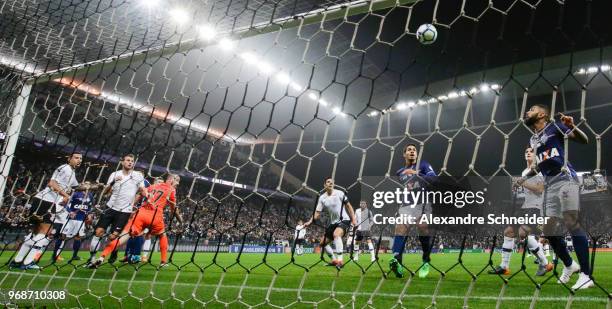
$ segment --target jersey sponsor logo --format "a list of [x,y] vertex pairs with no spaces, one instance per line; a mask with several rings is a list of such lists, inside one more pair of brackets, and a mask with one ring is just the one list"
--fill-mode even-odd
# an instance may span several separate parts
[[560,154],[556,147],[555,149],[554,147],[550,149],[549,149],[537,154],[537,158],[538,162],[542,162],[549,159],[556,157],[558,157],[561,155]]

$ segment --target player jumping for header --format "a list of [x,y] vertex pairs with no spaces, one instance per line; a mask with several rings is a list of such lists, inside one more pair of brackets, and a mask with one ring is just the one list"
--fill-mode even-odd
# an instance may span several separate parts
[[[418,190],[428,186],[436,175],[432,167],[428,162],[421,160],[417,168],[419,153],[415,144],[409,144],[404,147],[403,156],[405,160],[405,165],[396,172],[400,182],[409,190]],[[390,268],[398,278],[404,277],[404,270],[402,264],[402,259],[406,241],[409,231],[409,226],[406,224],[396,224],[392,249],[393,257],[389,262]],[[422,259],[423,263],[419,270],[419,278],[426,278],[430,269],[430,255],[433,244],[427,224],[417,224],[418,237],[423,250]],[[399,206],[398,215],[407,215],[416,218],[417,222],[424,215],[432,214],[431,204],[415,204],[415,202]]]
[[[527,111],[525,117],[525,124],[534,129],[534,135],[530,138],[530,143],[536,154],[537,169],[544,175],[544,215],[550,217],[544,228],[544,232],[557,256],[564,264],[564,268],[558,282],[564,284],[568,283],[572,274],[580,272],[579,277],[572,289],[584,289],[594,286],[589,261],[589,248],[587,236],[578,219],[579,209],[579,186],[576,172],[567,159],[565,144],[565,138],[584,144],[588,143],[588,138],[585,133],[575,126],[573,118],[559,113],[560,121],[551,121],[550,110],[548,106],[536,104]],[[564,238],[563,224],[569,231],[572,238],[579,264],[575,263],[569,253]],[[525,177],[518,181],[519,185],[525,182]],[[537,173],[533,171],[531,175]]]

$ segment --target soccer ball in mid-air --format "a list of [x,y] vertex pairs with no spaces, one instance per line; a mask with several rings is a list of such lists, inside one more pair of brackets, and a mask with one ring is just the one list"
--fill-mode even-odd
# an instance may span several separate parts
[[430,24],[422,24],[417,30],[416,35],[419,42],[425,45],[428,45],[434,43],[437,38],[438,32],[437,34],[437,30],[434,25]]

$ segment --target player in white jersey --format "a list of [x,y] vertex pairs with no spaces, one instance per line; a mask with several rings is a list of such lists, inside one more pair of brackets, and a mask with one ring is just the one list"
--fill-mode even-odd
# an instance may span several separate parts
[[[109,242],[116,239],[122,231],[133,213],[135,200],[138,193],[142,196],[147,196],[146,192],[143,174],[134,170],[135,160],[135,156],[131,154],[123,155],[121,163],[123,169],[113,172],[109,177],[107,183],[102,195],[106,195],[110,194],[107,204],[108,208],[104,212],[98,221],[95,228],[95,232],[90,245],[90,257],[88,262],[88,266],[95,257],[97,250],[101,247],[100,242],[101,238],[109,227],[113,228],[111,233],[108,237]],[[116,259],[116,252],[108,261]]]
[[26,236],[10,267],[21,267],[25,269],[38,269],[40,268],[36,263],[41,254],[45,251],[51,236],[48,236],[52,231],[53,224],[62,220],[62,211],[69,200],[71,190],[79,185],[77,180],[75,170],[82,164],[82,154],[75,152],[68,157],[68,163],[60,166],[55,170],[47,185],[43,190],[36,194],[32,202],[29,215],[31,222],[34,226],[31,233]]
[[360,208],[356,210],[355,215],[357,223],[353,248],[354,255],[353,258],[356,262],[359,259],[360,249],[363,240],[365,240],[367,244],[368,250],[370,253],[370,259],[373,263],[376,259],[375,249],[371,237],[371,228],[373,224],[373,215],[372,211],[367,208],[367,202],[363,200],[360,203]]
[[[524,181],[521,186],[524,190],[524,202],[520,209],[523,214],[534,214],[541,215],[543,200],[544,180],[541,173]],[[527,249],[537,257],[537,261],[539,266],[535,276],[543,276],[553,269],[553,265],[548,262],[541,245],[535,237],[534,228],[526,225],[521,225],[518,229],[518,235],[521,242],[524,242],[527,238]],[[510,259],[515,247],[516,229],[514,226],[508,226],[504,231],[504,241],[502,245],[501,262],[499,266],[494,269],[489,271],[489,274],[508,275],[511,273],[509,267]],[[530,173],[535,162],[534,150],[529,146],[525,151],[524,156],[527,166],[522,173],[522,177],[526,177]],[[516,186],[514,195],[521,188]]]
[[302,220],[299,220],[297,225],[296,226],[294,235],[295,247],[295,252],[298,256],[303,254],[304,252],[304,247],[303,247],[305,242],[306,228],[304,225]]
[[[329,177],[325,179],[324,188],[324,193],[319,197],[315,212],[313,217],[303,225],[307,227],[315,221],[319,219],[322,211],[326,209],[330,217],[330,223],[327,227],[324,235],[321,240],[320,245],[324,248],[326,252],[332,259],[330,264],[339,267],[343,267],[343,243],[342,239],[351,225],[355,226],[356,222],[353,209],[344,192],[334,189],[334,180]],[[333,241],[334,245],[333,251],[329,243]]]

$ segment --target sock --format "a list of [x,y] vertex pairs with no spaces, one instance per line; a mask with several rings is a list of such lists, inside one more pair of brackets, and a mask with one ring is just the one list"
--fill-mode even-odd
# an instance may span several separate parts
[[590,267],[588,238],[584,230],[579,228],[571,231],[573,244],[576,255],[581,268],[581,272],[587,274],[585,275],[590,275]]
[[101,255],[101,257],[105,258],[106,257],[112,253],[119,245],[119,238],[115,238],[117,239],[112,240],[104,249]]
[[530,252],[532,252],[538,259],[540,265],[544,265],[548,264],[548,261],[544,254],[542,247],[541,249],[541,244],[536,240],[534,235],[529,235],[527,238],[527,246]]
[[143,236],[144,242],[142,248],[143,252],[144,251],[143,255],[146,257],[151,249],[151,239],[144,239],[144,237]]
[[58,238],[58,239],[55,240],[55,244],[53,256],[54,260],[60,255],[63,249],[65,242],[64,240]]
[[401,264],[402,262],[402,258],[404,250],[406,238],[405,236],[395,236],[394,239],[392,249],[393,254],[395,259],[397,259]]
[[163,233],[160,237],[160,242],[159,240],[160,245],[161,257],[161,261],[162,263],[166,263],[168,262],[167,258],[168,244],[168,239],[166,235],[164,234]]
[[100,238],[94,235],[92,238],[90,245],[90,258],[94,257],[99,248],[100,242]]
[[125,256],[129,256],[133,254],[134,254],[134,243],[135,241],[133,237],[130,237],[127,242],[126,245],[125,252]]
[[31,233],[24,237],[24,241],[14,259],[15,263],[22,263],[25,258],[32,249],[33,244],[34,246],[34,240],[31,238],[33,237]]
[[375,250],[373,245],[374,244],[370,242],[369,244],[368,242],[368,248],[370,252],[371,255],[371,259],[375,259]]
[[360,247],[361,243],[357,244],[358,243],[354,243],[353,248],[354,258],[357,259],[358,259],[360,252]]
[[34,242],[33,246],[32,244],[32,249],[28,254],[23,261],[24,265],[26,265],[31,264],[31,263],[36,261],[45,250],[47,246],[50,242],[48,238],[47,238],[45,234],[36,234],[32,239]]
[[432,237],[430,236],[419,236],[419,240],[421,244],[423,252],[422,258],[423,262],[430,262],[430,256],[432,244],[431,245]]
[[145,236],[138,236],[133,239],[131,254],[140,256],[143,248],[143,243],[145,242],[144,237]]
[[343,251],[344,249],[342,239],[341,237],[338,237],[334,239],[334,243],[336,255],[336,258],[341,261],[343,261]]
[[326,253],[330,258],[335,259],[335,255],[333,251],[331,246],[328,243],[324,248]]
[[548,236],[549,242],[555,254],[563,263],[566,267],[572,266],[571,265],[573,261],[571,257],[567,248],[566,243],[563,237],[561,236]]
[[515,244],[514,238],[504,236],[504,241],[502,247],[502,252],[501,254],[502,258],[501,260],[500,267],[507,269],[509,268],[510,259],[514,248]]
[[81,240],[79,239],[74,239],[73,242],[73,248],[72,246],[73,252],[73,258],[76,258],[78,255],[81,245]]

